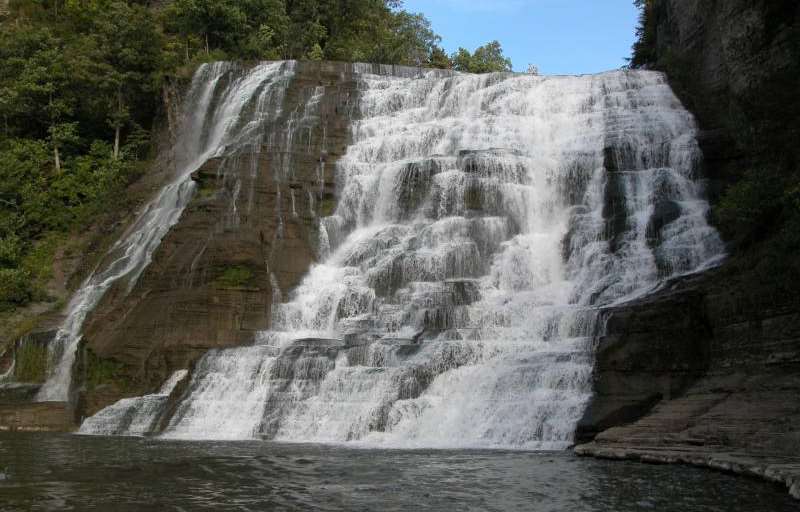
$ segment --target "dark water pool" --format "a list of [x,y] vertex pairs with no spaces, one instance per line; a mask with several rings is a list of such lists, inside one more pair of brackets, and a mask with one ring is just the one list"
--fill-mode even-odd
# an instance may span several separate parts
[[0,434],[0,510],[165,511],[223,510],[246,511],[301,510],[371,511],[462,510],[603,511],[798,511],[798,504],[781,488],[758,481],[688,467],[651,465],[578,458],[568,454],[492,451],[399,451],[350,449],[330,446],[277,444],[261,442],[180,442],[125,438],[99,438],[45,434]]

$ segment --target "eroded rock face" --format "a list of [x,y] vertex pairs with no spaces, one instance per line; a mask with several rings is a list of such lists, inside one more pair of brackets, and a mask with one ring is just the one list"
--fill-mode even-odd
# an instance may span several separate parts
[[[584,439],[608,427],[633,423],[616,431],[614,439],[631,443],[710,445],[784,455],[800,455],[800,305],[790,297],[778,297],[743,288],[741,281],[723,268],[698,276],[681,279],[654,295],[609,311],[606,335],[599,340],[595,370],[595,398],[583,421],[581,430]],[[608,440],[612,434],[603,432],[597,440]]]
[[606,334],[599,339],[595,356],[594,377],[594,398],[578,427],[577,441],[587,441],[605,429],[636,420],[646,414],[658,403],[680,395],[693,383],[705,374],[709,366],[710,348],[708,341],[713,334],[705,316],[702,292],[695,288],[688,290],[679,285],[677,290],[666,289],[655,295],[606,311]]
[[684,462],[763,477],[785,483],[796,497],[800,498],[800,338],[800,305],[790,298],[775,297],[745,289],[738,278],[723,269],[674,283],[673,288],[610,312],[607,335],[599,341],[595,371],[595,398],[579,427],[579,440],[592,442],[577,447],[580,454],[661,462]]
[[358,88],[350,65],[338,63],[296,63],[278,115],[265,126],[262,146],[228,151],[209,160],[191,176],[196,183],[195,195],[176,226],[165,236],[152,261],[129,293],[122,282],[109,292],[90,317],[85,326],[84,373],[92,374],[91,362],[106,361],[114,368],[114,378],[102,383],[88,377],[82,399],[83,413],[90,414],[122,397],[154,392],[174,370],[190,367],[207,349],[239,345],[253,339],[255,332],[269,327],[272,298],[291,290],[317,257],[317,222],[323,208],[330,209],[334,196],[334,166],[348,139],[348,119],[352,115]]
[[[733,258],[721,268],[675,282],[651,296],[606,312],[609,319],[606,335],[599,340],[594,377],[596,395],[579,428],[579,440],[595,440],[576,449],[583,454],[664,462],[685,462],[756,475],[787,483],[795,496],[800,497],[800,299],[800,291],[778,290],[760,282],[758,271]],[[748,168],[792,173],[798,162],[798,68],[800,64],[800,4],[794,1],[748,0],[655,0],[657,67],[666,71],[676,92],[698,119],[704,131],[698,138],[705,157],[705,170],[712,183],[712,193],[733,182]],[[670,218],[669,204],[659,208],[665,222]],[[657,237],[657,224],[650,231]]]
[[800,136],[800,100],[797,93],[800,64],[800,4],[793,0],[655,0],[653,12],[656,26],[656,67],[667,72],[674,89],[689,110],[696,115],[704,131],[699,138],[706,160],[706,174],[712,181],[712,192],[736,180],[743,170],[765,166],[787,168],[798,165],[799,147],[796,142]]

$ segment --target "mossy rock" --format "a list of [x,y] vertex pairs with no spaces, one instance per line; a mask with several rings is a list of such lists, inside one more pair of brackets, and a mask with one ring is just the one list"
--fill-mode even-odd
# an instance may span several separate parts
[[93,390],[102,387],[109,386],[113,386],[123,390],[133,388],[133,384],[130,380],[125,370],[125,365],[112,359],[103,359],[90,350],[86,350],[86,385],[89,390]]
[[235,265],[221,269],[220,273],[214,282],[214,285],[221,288],[238,288],[247,287],[253,281],[254,275],[253,271],[245,265]]
[[217,189],[213,187],[199,187],[196,193],[197,200],[203,200],[211,198],[215,196],[217,192]]
[[321,200],[319,204],[319,216],[324,217],[331,216],[335,212],[337,204],[336,200],[331,198],[326,198]]
[[15,360],[16,360],[14,374],[15,378],[18,382],[35,383],[41,383],[45,381],[47,375],[49,354],[47,346],[39,343],[21,343],[16,351]]

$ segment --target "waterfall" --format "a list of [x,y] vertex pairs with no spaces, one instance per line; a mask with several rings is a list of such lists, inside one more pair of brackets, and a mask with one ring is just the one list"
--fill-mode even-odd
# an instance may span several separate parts
[[359,66],[361,89],[358,119],[352,122],[350,146],[337,163],[338,204],[334,213],[320,221],[322,260],[311,268],[301,284],[273,308],[273,326],[247,347],[210,351],[196,366],[186,391],[161,436],[172,438],[238,439],[259,438],[304,442],[351,442],[367,446],[410,447],[492,447],[558,450],[571,444],[576,424],[590,399],[593,343],[601,332],[599,309],[648,293],[667,279],[711,266],[723,256],[723,245],[715,230],[707,224],[695,123],[658,72],[620,71],[581,77],[544,77],[508,74],[469,75],[428,72],[371,74],[375,67]]
[[67,309],[66,317],[50,345],[50,374],[36,397],[38,401],[65,401],[69,399],[73,367],[84,321],[110,287],[118,282],[125,282],[129,292],[151,260],[163,237],[177,222],[192,196],[194,185],[190,174],[210,158],[218,156],[228,147],[252,143],[264,120],[257,116],[247,117],[248,123],[241,123],[239,115],[244,108],[257,104],[264,115],[282,102],[282,94],[291,75],[292,62],[262,64],[246,72],[229,63],[203,64],[195,74],[183,106],[184,116],[176,151],[177,171],[174,178],[148,204],[120,240],[116,242],[96,271],[88,277],[71,299]]
[[108,407],[85,421],[81,427],[81,432],[96,435],[142,435],[150,432],[157,427],[160,415],[170,396],[181,381],[185,379],[188,374],[188,370],[179,370],[172,375],[157,393],[138,397],[123,399]]

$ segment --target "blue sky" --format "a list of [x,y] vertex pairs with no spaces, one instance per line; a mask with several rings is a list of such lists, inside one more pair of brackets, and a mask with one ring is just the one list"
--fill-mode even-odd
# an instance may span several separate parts
[[541,74],[576,74],[600,72],[622,66],[630,53],[637,17],[632,0],[404,0],[405,10],[423,13],[431,22],[434,30],[442,36],[444,49],[451,53],[461,46],[471,50],[494,39],[500,41],[507,56],[511,58],[516,71],[526,71],[529,62],[537,65]]

